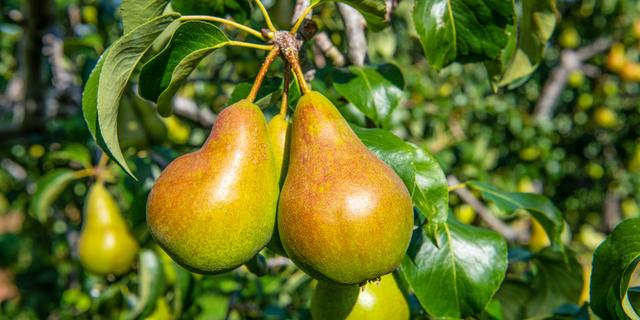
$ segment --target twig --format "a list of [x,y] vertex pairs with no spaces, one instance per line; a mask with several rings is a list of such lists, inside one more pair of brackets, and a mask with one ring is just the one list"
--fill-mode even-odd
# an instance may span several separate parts
[[351,63],[358,66],[362,66],[365,60],[367,51],[367,45],[365,33],[365,21],[362,15],[355,9],[343,3],[338,3],[337,5],[345,26],[345,30],[348,47],[348,55]]
[[[292,17],[291,24],[294,25],[298,20],[302,14],[309,5],[309,0],[297,0],[296,3]],[[311,18],[310,14],[305,18]]]
[[471,206],[488,226],[503,236],[508,241],[513,241],[518,239],[516,232],[503,222],[492,214],[468,189],[457,187],[460,185],[460,181],[453,175],[449,175],[447,178],[448,183],[452,188],[454,193],[456,193],[460,198]]
[[330,59],[336,67],[340,67],[345,65],[345,58],[337,47],[333,44],[328,36],[325,32],[321,32],[314,37],[314,41],[315,45],[319,48],[323,55]]
[[606,194],[604,201],[604,206],[603,211],[605,226],[609,232],[613,230],[617,224],[621,221],[620,202],[620,197],[615,191],[609,190]]
[[571,72],[582,68],[584,62],[596,55],[608,49],[611,44],[611,40],[603,38],[599,38],[592,43],[577,50],[563,50],[561,54],[560,65],[554,69],[545,84],[541,95],[536,105],[534,112],[534,117],[538,120],[544,120],[550,118],[562,92],[566,86],[568,78]]
[[201,125],[202,127],[209,128],[214,123],[215,119],[215,115],[210,109],[206,108],[199,108],[194,101],[181,96],[176,96],[174,99],[174,113],[179,116],[186,118]]

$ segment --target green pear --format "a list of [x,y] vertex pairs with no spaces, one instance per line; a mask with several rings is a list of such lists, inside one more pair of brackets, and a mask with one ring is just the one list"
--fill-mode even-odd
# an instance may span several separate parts
[[319,282],[314,291],[311,302],[311,317],[315,320],[407,320],[410,316],[410,311],[408,303],[398,286],[392,274],[382,276],[378,283],[374,282],[367,283],[362,288],[356,285],[344,286],[326,282]]
[[[277,114],[269,121],[268,126],[269,136],[278,175],[278,180],[281,187],[284,182],[287,170],[290,140],[290,123],[286,118],[279,114]],[[286,253],[280,241],[276,225],[272,238],[267,247],[274,252],[280,255],[286,256]]]
[[220,273],[236,268],[253,258],[271,239],[275,223],[275,216],[279,190],[276,170],[268,136],[266,122],[260,108],[246,100],[241,100],[222,111],[218,116],[208,139],[199,150],[179,157],[167,166],[156,181],[147,199],[147,221],[152,234],[165,251],[177,262],[191,271],[202,273]]
[[82,264],[88,271],[98,274],[109,274],[120,275],[127,272],[135,258],[139,248],[137,242],[128,230],[127,224],[123,218],[115,201],[101,181],[92,185],[88,193],[85,205],[84,224],[81,231],[79,242],[79,257]]
[[280,240],[288,256],[302,269],[315,278],[343,284],[357,284],[379,277],[392,271],[399,266],[409,244],[413,226],[412,201],[406,188],[395,172],[365,147],[332,103],[316,91],[305,94],[299,101],[292,120],[291,147],[287,176],[280,196],[277,220]]

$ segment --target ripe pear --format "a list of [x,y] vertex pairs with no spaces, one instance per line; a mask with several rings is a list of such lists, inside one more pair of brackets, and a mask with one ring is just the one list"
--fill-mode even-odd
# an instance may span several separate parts
[[129,231],[126,223],[121,214],[117,204],[101,181],[93,184],[89,190],[85,206],[84,224],[79,238],[79,258],[85,269],[97,274],[109,274],[120,275],[127,272],[136,256],[139,248],[136,241]]
[[317,279],[344,284],[357,284],[379,277],[392,271],[399,265],[409,244],[413,226],[412,202],[406,187],[394,171],[367,149],[331,102],[317,92],[311,92],[304,95],[299,101],[293,117],[288,171],[280,198],[278,212],[278,227],[280,239],[287,254],[300,268]]
[[311,302],[311,315],[314,320],[372,320],[381,319],[379,320],[409,319],[410,315],[409,305],[394,279],[393,275],[389,274],[382,277],[379,283],[372,282],[365,285],[362,289],[356,285],[345,286],[324,282],[319,282],[313,294]]
[[202,273],[220,273],[236,268],[255,256],[271,239],[275,223],[275,216],[279,190],[276,170],[270,146],[266,123],[262,112],[256,105],[245,100],[241,100],[222,111],[218,116],[208,139],[199,150],[179,157],[167,166],[156,181],[147,199],[147,221],[152,234],[165,251],[180,264],[191,271]]
[[[268,122],[268,128],[271,145],[278,175],[278,180],[281,187],[284,182],[287,170],[290,140],[290,123],[286,118],[279,114],[277,114]],[[272,251],[280,255],[286,256],[286,253],[283,248],[279,238],[279,235],[276,224],[272,238],[267,246]]]

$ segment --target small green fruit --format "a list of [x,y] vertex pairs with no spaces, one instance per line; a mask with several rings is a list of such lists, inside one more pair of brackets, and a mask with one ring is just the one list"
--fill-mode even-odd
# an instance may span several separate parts
[[136,256],[139,248],[137,242],[129,232],[126,222],[122,217],[119,209],[115,201],[101,182],[97,182],[89,190],[85,206],[84,224],[79,238],[79,255],[82,265],[88,270],[97,274],[110,274],[119,275],[127,272]]
[[367,283],[362,289],[356,285],[348,286],[344,286],[323,282],[319,282],[313,294],[311,302],[311,315],[314,320],[409,320],[410,312],[409,306],[391,273],[382,277],[379,283]]

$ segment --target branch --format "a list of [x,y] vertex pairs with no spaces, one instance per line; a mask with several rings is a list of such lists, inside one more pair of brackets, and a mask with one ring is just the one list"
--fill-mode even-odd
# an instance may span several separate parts
[[174,100],[174,112],[175,114],[188,119],[199,124],[203,127],[208,128],[212,126],[215,120],[215,116],[212,111],[206,108],[199,108],[197,104],[193,101],[184,97],[177,95]]
[[[291,22],[292,26],[297,21],[300,16],[309,5],[309,0],[297,0],[296,3],[292,17]],[[305,18],[311,18],[311,14],[310,14]]]
[[321,53],[332,61],[335,66],[340,67],[345,66],[345,58],[336,46],[332,42],[328,36],[325,32],[321,32],[314,37],[314,42],[318,49],[320,49]]
[[[519,239],[517,233],[506,224],[496,217],[483,205],[481,201],[474,196],[467,188],[456,188],[453,192],[457,194],[462,200],[471,206],[488,226],[503,236],[507,241],[511,242]],[[449,186],[459,185],[460,181],[453,175],[449,175],[447,179]]]
[[346,37],[348,46],[348,55],[351,63],[358,66],[363,66],[367,52],[367,44],[366,37],[364,32],[366,23],[362,15],[355,9],[343,3],[338,3],[337,5],[345,26]]
[[554,69],[545,84],[541,95],[536,105],[534,112],[534,117],[538,120],[545,120],[550,118],[562,92],[566,86],[570,73],[583,67],[584,62],[590,59],[594,56],[608,49],[612,43],[610,39],[600,38],[592,43],[577,50],[563,50],[561,53],[560,65]]

